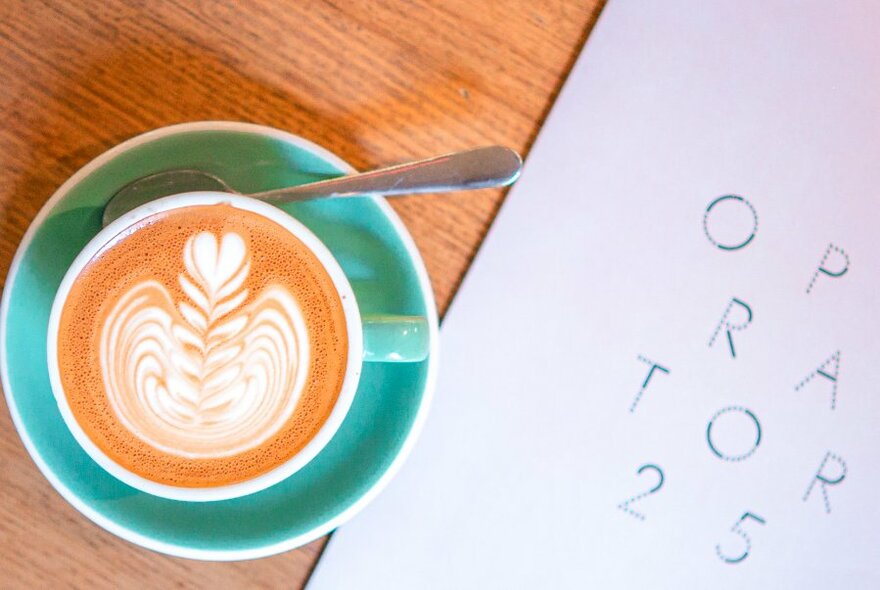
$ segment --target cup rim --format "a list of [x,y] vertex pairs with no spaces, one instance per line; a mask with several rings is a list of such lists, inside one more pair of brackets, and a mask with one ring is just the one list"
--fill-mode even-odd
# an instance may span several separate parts
[[[108,473],[128,485],[149,494],[174,500],[195,502],[227,500],[252,494],[266,489],[289,477],[309,463],[321,451],[337,432],[352,404],[359,383],[363,360],[363,337],[360,311],[349,280],[330,251],[309,228],[282,210],[267,203],[243,195],[214,191],[198,191],[171,195],[149,202],[127,213],[103,228],[83,248],[68,268],[54,297],[47,332],[47,359],[51,389],[65,424],[81,448]],[[57,342],[61,313],[73,284],[89,261],[105,246],[112,243],[124,230],[155,214],[186,207],[223,204],[255,213],[279,224],[302,242],[317,258],[330,277],[342,304],[348,337],[347,362],[340,392],[330,414],[317,432],[302,449],[286,461],[258,476],[237,483],[202,488],[175,486],[154,481],[133,473],[109,457],[86,434],[72,413],[61,382],[57,353]]]

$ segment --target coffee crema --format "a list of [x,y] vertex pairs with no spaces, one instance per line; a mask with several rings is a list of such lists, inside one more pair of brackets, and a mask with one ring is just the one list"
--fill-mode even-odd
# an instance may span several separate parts
[[348,344],[343,304],[327,271],[306,245],[279,224],[258,214],[223,204],[190,206],[153,215],[124,230],[89,261],[74,282],[61,313],[57,346],[61,385],[76,422],[103,453],[129,471],[158,483],[186,487],[211,487],[241,482],[269,471],[290,459],[314,437],[332,411],[345,378]]

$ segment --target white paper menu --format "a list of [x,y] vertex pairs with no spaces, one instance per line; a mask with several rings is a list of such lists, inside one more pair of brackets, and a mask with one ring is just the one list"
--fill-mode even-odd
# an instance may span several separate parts
[[662,3],[614,0],[606,7],[443,325],[440,385],[422,437],[398,476],[378,498],[333,537],[308,589],[487,588],[878,588],[880,578],[880,111],[880,2],[668,0]]

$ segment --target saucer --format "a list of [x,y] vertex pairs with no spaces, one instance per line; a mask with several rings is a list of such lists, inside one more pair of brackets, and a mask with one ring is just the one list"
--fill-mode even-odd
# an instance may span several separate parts
[[421,429],[433,392],[437,367],[437,315],[430,282],[415,244],[390,206],[380,198],[330,199],[281,206],[308,227],[330,248],[352,285],[362,312],[426,316],[431,330],[431,353],[424,363],[365,363],[353,405],[337,433],[317,457],[294,475],[261,492],[232,500],[202,503],[167,500],[135,490],[103,471],[79,446],[65,426],[50,388],[45,355],[48,317],[56,289],[73,258],[100,229],[103,206],[118,189],[138,177],[173,168],[196,168],[218,175],[237,191],[247,193],[303,183],[352,171],[351,167],[329,152],[297,136],[267,127],[235,122],[198,122],[165,127],[130,139],[93,160],[62,185],[37,215],[21,242],[8,275],[0,309],[0,370],[8,407],[24,445],[41,472],[66,500],[99,526],[138,545],[175,556],[209,560],[253,559],[293,549],[328,533],[359,511],[384,487],[403,462]]

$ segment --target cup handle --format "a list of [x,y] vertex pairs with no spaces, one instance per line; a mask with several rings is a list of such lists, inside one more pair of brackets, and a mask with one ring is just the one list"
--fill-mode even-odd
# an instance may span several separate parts
[[419,316],[367,315],[362,318],[364,340],[364,362],[419,362],[425,360],[429,354],[430,342],[429,327],[426,318]]

